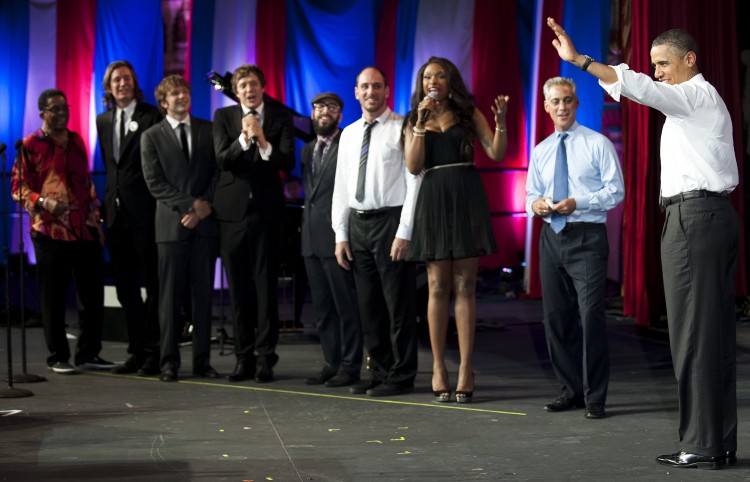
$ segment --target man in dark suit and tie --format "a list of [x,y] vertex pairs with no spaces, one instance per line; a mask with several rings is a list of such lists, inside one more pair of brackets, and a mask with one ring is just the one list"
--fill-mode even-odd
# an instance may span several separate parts
[[234,70],[231,87],[240,100],[240,105],[217,109],[214,119],[213,131],[216,160],[220,173],[213,205],[219,222],[220,236],[220,252],[227,276],[234,319],[235,350],[238,364],[227,378],[231,381],[240,381],[253,377],[258,382],[269,382],[273,380],[272,368],[279,359],[275,351],[279,329],[277,294],[281,221],[285,204],[279,171],[290,172],[294,166],[293,124],[290,113],[263,103],[265,78],[261,69],[254,65],[244,65]]
[[[104,217],[107,229],[107,243],[114,271],[117,297],[124,311],[128,327],[129,357],[124,363],[113,368],[114,373],[136,373],[153,376],[159,369],[159,350],[157,253],[154,231],[155,200],[148,190],[142,173],[140,142],[141,134],[161,120],[162,116],[156,107],[143,102],[143,93],[132,65],[127,60],[117,60],[108,66],[104,75],[103,86],[105,91],[104,102],[108,110],[97,117],[96,122],[102,158],[106,169],[106,184]],[[141,285],[145,283],[146,297],[145,303],[141,294]]]
[[166,119],[144,132],[141,144],[144,177],[149,189],[157,201],[156,212],[156,236],[160,285],[159,314],[161,325],[161,381],[176,381],[180,364],[179,335],[181,331],[180,312],[184,303],[185,281],[188,281],[192,297],[192,321],[193,375],[205,378],[219,378],[218,374],[210,365],[211,301],[214,274],[213,269],[218,243],[218,229],[213,219],[211,205],[217,176],[212,138],[211,122],[190,116],[190,86],[181,76],[171,75],[161,81],[155,92],[158,104],[166,114]]
[[359,382],[363,351],[362,333],[353,274],[339,266],[335,256],[335,236],[331,224],[331,207],[337,161],[339,140],[341,132],[338,126],[342,117],[343,101],[336,93],[327,92],[316,95],[313,100],[312,122],[317,138],[304,145],[301,154],[305,199],[302,228],[302,251],[316,314],[316,321],[325,363],[320,373],[305,380],[308,385],[324,384],[328,387],[338,387],[352,385]]

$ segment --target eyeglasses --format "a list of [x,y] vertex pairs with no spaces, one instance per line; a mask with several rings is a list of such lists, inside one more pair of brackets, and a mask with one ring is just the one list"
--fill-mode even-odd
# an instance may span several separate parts
[[323,111],[326,107],[330,113],[336,113],[340,111],[341,109],[340,105],[336,103],[324,103],[320,102],[318,103],[314,103],[313,106],[317,111]]
[[49,112],[54,115],[57,115],[63,113],[69,112],[69,106],[67,105],[60,105],[52,107],[43,109],[43,111]]

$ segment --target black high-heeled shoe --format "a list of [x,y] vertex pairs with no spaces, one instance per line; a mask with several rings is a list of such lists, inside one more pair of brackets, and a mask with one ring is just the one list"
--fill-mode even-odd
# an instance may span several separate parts
[[[473,390],[458,390],[457,388],[456,392],[456,403],[463,404],[467,403],[471,403],[473,395]],[[472,380],[471,386],[474,387],[475,375],[473,371],[471,373],[471,382]]]
[[434,401],[437,403],[447,403],[451,402],[451,393],[452,393],[450,389],[446,389],[444,390],[433,390],[433,394],[435,398]]
[[457,390],[456,393],[456,403],[463,404],[467,403],[471,403],[473,395],[473,391],[463,391]]

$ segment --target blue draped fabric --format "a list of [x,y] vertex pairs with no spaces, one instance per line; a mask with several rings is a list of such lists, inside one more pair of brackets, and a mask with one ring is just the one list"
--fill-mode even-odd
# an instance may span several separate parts
[[[164,33],[161,3],[150,0],[130,0],[123,2],[116,0],[99,0],[97,4],[96,21],[96,31],[94,61],[95,101],[97,115],[107,110],[101,100],[104,94],[102,82],[106,68],[111,62],[122,59],[130,61],[135,69],[140,86],[144,93],[145,102],[155,104],[154,91],[164,74]],[[97,141],[94,157],[94,171],[100,171],[104,169]],[[97,190],[101,188],[97,181]]]
[[[211,109],[211,96],[213,88],[206,80],[206,74],[215,68],[212,64],[212,55],[214,31],[214,12],[216,7],[214,0],[194,0],[193,4],[192,27],[192,37],[190,41],[191,57],[190,75],[192,88],[191,92],[192,114],[203,119],[212,120],[214,115]],[[217,73],[224,75],[223,70]]]
[[391,94],[394,98],[394,111],[404,115],[410,110],[410,97],[413,90],[414,75],[413,77],[414,51],[417,18],[419,6],[419,0],[403,0],[399,2],[396,30],[395,75],[395,79],[391,79]]
[[[582,53],[590,55],[596,60],[603,63],[607,62],[610,16],[610,2],[593,2],[589,0],[565,0],[563,7],[563,28],[572,35],[577,50]],[[561,61],[561,76],[570,77],[575,81],[580,105],[577,111],[577,119],[579,123],[601,133],[602,127],[602,117],[604,101],[604,91],[599,87],[597,79],[591,75],[582,71],[577,67],[567,62]]]
[[[6,156],[7,160],[2,168],[7,177],[2,178],[6,195],[2,198],[3,212],[15,212],[18,206],[11,200],[9,176],[15,159],[15,141],[22,138],[25,134],[23,130],[25,96],[27,80],[29,40],[29,7],[26,1],[11,2],[2,1],[0,5],[0,142],[7,144]],[[3,223],[1,244],[5,253],[6,241],[14,242],[9,239],[8,229],[13,218],[8,216]]]
[[362,68],[374,64],[375,52],[375,39],[379,12],[373,12],[374,4],[371,0],[343,0],[324,2],[309,0],[288,0],[287,5],[287,25],[286,68],[287,105],[301,113],[311,113],[310,102],[316,93],[330,90],[340,95],[345,104],[341,125],[346,126],[361,116],[361,110],[354,96],[355,78]]
[[27,1],[9,2],[0,2],[0,142],[7,144],[7,155],[6,172],[9,172],[13,165],[15,154],[15,141],[22,138],[26,134],[23,130],[24,109],[27,80],[29,48],[29,7]]

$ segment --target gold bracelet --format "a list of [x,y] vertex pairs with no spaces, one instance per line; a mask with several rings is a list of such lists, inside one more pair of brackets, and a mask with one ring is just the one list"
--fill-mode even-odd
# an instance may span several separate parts
[[414,132],[413,135],[413,137],[425,137],[425,133],[418,133]]

